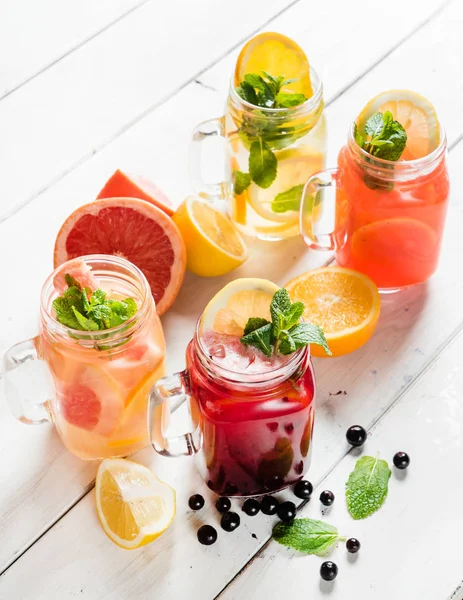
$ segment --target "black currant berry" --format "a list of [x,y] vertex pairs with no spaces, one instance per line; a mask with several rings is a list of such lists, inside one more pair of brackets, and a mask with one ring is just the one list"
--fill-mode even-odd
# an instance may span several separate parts
[[356,447],[362,446],[365,442],[367,438],[367,434],[366,429],[359,425],[354,425],[349,427],[346,433],[346,438],[349,444]]
[[198,540],[201,544],[206,545],[212,545],[216,541],[218,536],[217,532],[215,528],[209,525],[202,525],[198,530],[197,534]]
[[217,499],[215,504],[216,508],[220,513],[224,513],[230,510],[231,506],[231,502],[229,498],[225,497],[221,497]]
[[222,515],[221,522],[221,526],[225,531],[230,532],[234,531],[240,524],[240,518],[238,514],[233,512],[227,512]]
[[301,499],[309,499],[313,491],[313,487],[310,481],[305,480],[301,480],[297,482],[293,489],[295,496]]
[[194,510],[195,511],[199,510],[204,507],[205,501],[202,495],[198,494],[194,494],[189,498],[189,502],[188,502],[190,509]]
[[272,515],[276,514],[279,503],[277,499],[272,496],[265,496],[261,501],[260,507],[263,514],[268,515]]
[[255,516],[260,510],[260,505],[258,501],[252,498],[248,498],[244,503],[242,508],[243,512],[247,514],[249,516]]
[[346,547],[348,552],[352,554],[354,554],[358,552],[361,546],[361,545],[358,539],[354,538],[351,538],[346,541]]
[[394,455],[393,460],[394,465],[397,469],[402,470],[407,469],[410,463],[410,458],[408,454],[404,452],[400,451]]
[[334,562],[330,561],[325,561],[327,562],[323,562],[320,568],[320,575],[323,580],[328,581],[333,581],[336,577],[338,573],[338,567]]
[[277,514],[280,520],[284,522],[289,522],[293,521],[296,516],[296,506],[293,502],[287,501],[280,504],[277,509]]
[[321,492],[320,497],[320,502],[325,506],[331,506],[335,500],[335,496],[333,492],[329,490],[326,490]]

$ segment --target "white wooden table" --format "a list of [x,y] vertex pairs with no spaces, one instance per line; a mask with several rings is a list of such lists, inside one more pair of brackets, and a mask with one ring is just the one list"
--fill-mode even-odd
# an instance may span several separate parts
[[[463,469],[463,272],[461,264],[463,249],[463,8],[461,0],[390,0],[380,6],[366,0],[295,0],[248,1],[186,0],[1,0],[0,9],[0,355],[15,342],[36,334],[40,286],[52,267],[52,249],[59,226],[72,209],[92,199],[116,167],[144,173],[164,189],[177,205],[190,191],[187,172],[187,144],[194,124],[221,113],[237,51],[246,39],[260,30],[278,30],[298,40],[324,79],[332,163],[352,119],[367,100],[382,89],[408,86],[433,100],[448,133],[452,192],[439,271],[427,285],[384,299],[379,327],[366,348],[340,359],[315,361],[318,397],[314,452],[309,477],[318,489],[300,514],[320,518],[319,491],[329,487],[338,497],[327,518],[345,535],[359,537],[363,546],[355,561],[350,559],[342,544],[332,553],[340,572],[333,585],[321,581],[318,573],[322,558],[297,556],[270,540],[271,517],[242,518],[242,526],[210,547],[199,546],[195,535],[200,522],[218,523],[211,496],[188,459],[163,460],[149,448],[135,456],[178,490],[178,514],[173,526],[156,542],[138,551],[126,552],[113,545],[100,529],[95,512],[93,486],[97,465],[80,461],[65,451],[52,427],[27,427],[14,420],[4,402],[0,403],[0,599],[130,599],[251,600],[293,598],[360,600],[433,600],[462,599]],[[188,275],[178,299],[164,319],[170,371],[183,367],[183,352],[196,320],[207,300],[231,278],[260,274],[282,284],[292,276],[331,260],[329,255],[307,252],[299,240],[253,248],[249,263],[227,277],[208,280]],[[344,440],[348,425],[362,423],[370,431],[364,453],[379,453],[390,462],[397,449],[407,450],[413,462],[402,481],[394,472],[386,505],[368,521],[352,522],[343,502],[344,483],[356,459]],[[206,508],[196,515],[187,509],[187,498],[196,491],[207,496]]]

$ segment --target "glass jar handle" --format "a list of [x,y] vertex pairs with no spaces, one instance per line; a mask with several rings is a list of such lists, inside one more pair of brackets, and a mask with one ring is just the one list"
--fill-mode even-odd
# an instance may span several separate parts
[[225,137],[225,117],[218,118],[205,121],[196,126],[193,132],[190,147],[190,177],[191,183],[196,194],[207,199],[214,199],[223,197],[225,188],[227,184],[225,182],[212,184],[207,183],[202,176],[202,142],[206,139],[216,136]]
[[156,452],[164,456],[173,457],[196,454],[200,450],[201,444],[200,436],[191,431],[176,437],[167,437],[166,433],[172,412],[178,409],[189,397],[189,383],[187,370],[182,372],[162,378],[155,383],[151,389],[149,397],[149,403],[148,426],[151,443]]
[[[52,421],[52,416],[49,407],[49,403],[54,393],[54,384],[48,366],[39,355],[38,349],[40,340],[36,337],[16,344],[7,351],[3,359],[3,387],[6,400],[15,418],[26,424],[38,424]],[[23,368],[29,369],[36,360],[39,367],[38,371],[25,372]],[[44,395],[44,400],[40,399],[40,394]]]
[[344,239],[345,235],[343,231],[334,229],[328,233],[316,233],[314,225],[314,221],[316,221],[317,207],[323,208],[327,201],[325,194],[329,190],[329,200],[336,208],[336,191],[340,187],[338,179],[338,169],[329,169],[316,173],[308,179],[303,189],[301,206],[300,211],[300,227],[301,233],[307,245],[311,248],[317,250],[336,250],[344,245]]

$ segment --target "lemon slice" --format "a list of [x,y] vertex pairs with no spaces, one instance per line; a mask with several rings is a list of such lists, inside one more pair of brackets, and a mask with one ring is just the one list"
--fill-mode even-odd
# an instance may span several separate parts
[[147,467],[125,459],[104,459],[100,465],[96,480],[96,506],[99,519],[105,532],[111,540],[124,549],[133,549],[144,545],[156,539],[169,527],[175,517],[176,507],[176,494],[172,488],[158,479]]
[[247,249],[241,236],[229,218],[222,212],[209,203],[190,195],[180,206],[173,218],[181,233],[187,249],[187,268],[195,274],[207,277],[211,277],[226,274],[242,264],[247,258]]
[[298,223],[299,217],[299,211],[275,212],[272,208],[272,202],[278,194],[285,192],[296,186],[303,186],[311,175],[323,169],[324,163],[323,153],[306,146],[283,150],[275,153],[278,163],[276,179],[268,189],[259,188],[254,182],[248,189],[248,198],[250,204],[257,214],[266,219],[273,222],[292,224]]
[[411,160],[423,157],[429,154],[438,147],[440,140],[440,128],[436,112],[432,104],[424,97],[410,90],[390,90],[381,93],[374,97],[363,109],[357,120],[358,127],[362,132],[368,119],[377,112],[390,111],[395,119],[403,126],[407,134],[407,142],[406,147],[401,157],[402,160]]
[[241,337],[249,317],[260,317],[270,320],[270,304],[275,293],[280,288],[269,280],[254,278],[241,278],[230,283],[214,296],[204,310],[201,321],[201,331],[213,331]]
[[244,75],[253,73],[260,74],[263,70],[275,77],[282,75],[287,79],[296,79],[296,81],[286,85],[283,89],[290,92],[302,93],[309,99],[313,94],[310,76],[310,69],[308,60],[303,50],[293,40],[279,33],[273,32],[265,32],[254,37],[242,48],[236,64],[234,79],[235,86],[239,85],[244,79]]

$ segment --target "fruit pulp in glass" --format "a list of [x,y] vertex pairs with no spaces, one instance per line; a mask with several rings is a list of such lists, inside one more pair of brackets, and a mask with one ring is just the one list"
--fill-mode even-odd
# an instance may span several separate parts
[[[147,405],[149,390],[156,380],[164,375],[165,343],[161,324],[153,304],[137,328],[126,342],[106,350],[82,345],[68,335],[57,338],[44,328],[40,337],[40,353],[49,366],[54,381],[56,393],[51,402],[50,411],[63,443],[74,454],[83,459],[93,459],[128,455],[148,445],[149,441],[147,425]],[[109,298],[121,300],[129,295],[122,290],[115,291],[119,283],[115,281],[99,282],[99,287],[106,291]],[[134,298],[139,305],[140,298]]]
[[[307,348],[303,350],[304,355],[298,369],[289,369],[285,379],[276,384],[256,385],[251,384],[244,386],[211,375],[201,366],[192,341],[187,350],[187,368],[190,380],[191,412],[202,433],[202,451],[197,455],[198,467],[210,489],[219,494],[233,496],[243,496],[263,494],[281,489],[301,479],[309,465],[314,416],[314,377]],[[243,345],[238,337],[221,334],[215,334],[203,342],[215,356],[214,362],[220,367],[264,382],[271,378],[271,371],[278,367],[284,368],[290,357],[267,358],[258,350]],[[216,351],[217,347],[221,352],[220,356]]]

